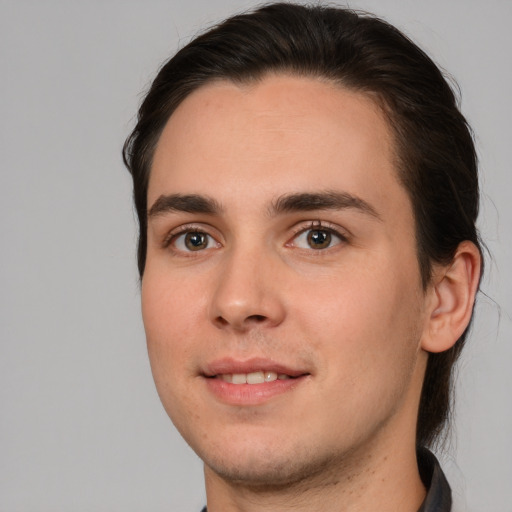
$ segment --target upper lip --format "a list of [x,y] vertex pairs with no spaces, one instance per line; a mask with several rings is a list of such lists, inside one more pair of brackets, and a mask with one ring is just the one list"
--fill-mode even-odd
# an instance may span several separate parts
[[267,358],[253,358],[244,360],[227,357],[227,358],[218,359],[206,364],[202,372],[205,377],[212,377],[216,375],[229,374],[244,374],[261,371],[267,371],[274,372],[280,375],[287,375],[293,377],[309,374],[304,369],[283,364]]

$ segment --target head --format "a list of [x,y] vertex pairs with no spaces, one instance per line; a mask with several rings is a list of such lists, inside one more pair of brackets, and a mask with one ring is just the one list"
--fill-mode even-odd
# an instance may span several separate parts
[[[138,267],[142,279],[145,271],[147,248],[148,189],[155,152],[164,128],[175,111],[192,93],[220,81],[242,86],[258,84],[268,76],[281,75],[316,79],[371,100],[385,119],[392,135],[393,159],[397,180],[406,192],[412,205],[416,253],[422,288],[426,290],[433,279],[435,267],[450,265],[461,243],[468,240],[480,250],[476,223],[479,197],[476,154],[470,130],[457,105],[456,97],[440,71],[425,53],[396,29],[382,20],[348,10],[317,6],[309,7],[286,4],[273,4],[229,19],[198,37],[182,49],[162,67],[140,107],[137,125],[125,143],[124,160],[133,177],[135,204],[139,221]],[[452,370],[466,339],[467,328],[449,350],[429,353],[419,407],[416,438],[418,445],[431,445],[441,432],[449,414]]]

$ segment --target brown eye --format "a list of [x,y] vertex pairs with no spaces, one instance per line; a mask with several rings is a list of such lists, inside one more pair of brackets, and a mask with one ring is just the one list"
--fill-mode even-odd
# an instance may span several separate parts
[[323,249],[329,247],[332,241],[332,235],[330,231],[315,229],[317,230],[312,230],[308,231],[307,236],[307,242],[309,246],[313,249]]
[[191,251],[196,251],[201,250],[207,248],[208,244],[208,238],[205,233],[197,232],[191,232],[184,235],[184,243],[187,249]]
[[177,251],[186,252],[196,252],[211,248],[218,247],[218,244],[212,236],[204,232],[198,231],[187,231],[174,237],[173,236],[172,245]]
[[317,226],[304,230],[295,236],[291,245],[297,248],[304,249],[322,250],[331,248],[344,242],[346,242],[346,238],[343,235],[331,228],[324,228],[320,226]]

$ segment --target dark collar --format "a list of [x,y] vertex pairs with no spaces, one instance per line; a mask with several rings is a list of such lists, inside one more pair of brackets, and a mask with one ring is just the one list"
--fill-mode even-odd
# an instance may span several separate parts
[[[418,465],[421,478],[427,490],[427,494],[423,503],[418,512],[450,512],[452,503],[450,487],[436,457],[428,450],[424,448],[420,448],[417,453]],[[206,506],[201,512],[207,512]]]
[[418,512],[450,512],[452,504],[451,490],[447,480],[435,456],[428,450],[424,448],[420,448],[417,453],[418,465],[421,478],[427,490],[427,494],[423,503]]

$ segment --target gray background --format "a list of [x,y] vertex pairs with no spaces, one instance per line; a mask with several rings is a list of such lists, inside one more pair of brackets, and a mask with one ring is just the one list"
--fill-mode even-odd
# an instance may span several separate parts
[[[79,511],[198,511],[204,502],[201,464],[180,439],[160,406],[151,378],[140,317],[139,295],[134,253],[136,236],[129,178],[121,163],[120,148],[132,125],[138,103],[160,63],[206,25],[256,2],[228,0],[151,1],[119,0],[70,1],[0,0],[0,117],[1,121],[0,234],[2,246],[0,276],[0,512]],[[463,93],[462,108],[476,131],[482,171],[483,201],[480,228],[492,254],[484,281],[474,331],[458,372],[457,425],[441,457],[450,478],[460,511],[512,512],[512,412],[511,401],[512,223],[511,179],[512,1],[424,1],[360,0],[349,5],[376,12],[404,30],[457,78]]]

